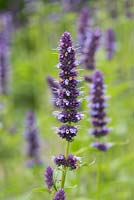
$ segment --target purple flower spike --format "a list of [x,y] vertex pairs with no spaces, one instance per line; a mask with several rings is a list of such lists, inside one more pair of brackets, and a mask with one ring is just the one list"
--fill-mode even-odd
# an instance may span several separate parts
[[66,200],[66,198],[65,193],[63,189],[59,189],[57,193],[55,195],[53,199],[54,200]]
[[60,87],[58,91],[58,97],[56,103],[62,110],[62,111],[55,116],[63,123],[70,123],[67,125],[61,126],[57,132],[60,137],[64,138],[68,141],[70,142],[72,141],[74,136],[76,136],[77,130],[76,128],[70,125],[71,121],[75,123],[82,119],[82,115],[77,112],[78,108],[79,108],[80,102],[77,98],[79,96],[80,92],[76,85],[78,85],[77,74],[75,58],[75,51],[72,44],[72,39],[69,33],[65,32],[62,36],[60,40],[59,47],[60,54],[59,59],[60,63],[58,65],[60,70],[59,75],[61,79],[60,84],[59,82]]
[[94,32],[90,33],[89,34],[85,42],[85,44],[83,50],[82,61],[81,61],[83,65],[83,67],[90,70],[94,70],[95,68],[95,53],[99,44],[99,39],[100,41],[101,34],[100,30],[96,29]]
[[92,76],[92,81],[90,93],[90,97],[91,101],[90,108],[91,122],[94,128],[93,129],[91,133],[96,137],[99,137],[104,136],[108,134],[109,130],[106,126],[106,125],[108,121],[106,118],[106,114],[105,109],[106,106],[104,92],[105,94],[105,88],[103,80],[103,76],[101,72],[97,70],[96,70]]
[[0,93],[2,94],[6,94],[8,93],[8,89],[9,73],[9,50],[10,44],[11,28],[11,20],[12,22],[11,15],[8,13],[2,13],[4,14],[0,14]]
[[49,190],[52,188],[53,184],[53,170],[51,166],[48,166],[45,173],[45,179],[46,177],[45,181],[47,186]]
[[[41,162],[39,156],[40,158],[39,153],[40,146],[39,135],[35,117],[34,113],[31,111],[29,112],[28,112],[26,120],[26,125],[25,136],[27,143],[27,156],[30,157],[31,161],[28,161],[28,163],[32,163],[32,165],[38,165],[39,163],[39,166]],[[27,165],[30,166],[30,164]]]
[[126,17],[132,19],[130,18],[134,18],[134,2],[130,0],[126,0],[125,3]]
[[89,28],[88,26],[89,26],[90,13],[88,8],[83,8],[81,11],[78,22],[78,42],[81,48],[81,52],[83,49],[83,45],[87,37],[87,32]]
[[53,99],[54,106],[58,107],[58,104],[56,104],[56,101],[58,97],[58,91],[60,87],[58,83],[50,76],[47,76],[46,80],[47,80],[48,85],[50,89],[54,100]]
[[112,59],[115,52],[115,43],[116,45],[115,37],[115,33],[113,29],[111,28],[109,28],[106,33],[106,42],[105,46],[107,53],[107,57],[109,60]]
[[95,142],[91,144],[91,147],[93,147],[101,151],[105,151],[103,152],[107,151],[110,147],[112,147],[113,144],[111,143],[103,143],[99,142]]

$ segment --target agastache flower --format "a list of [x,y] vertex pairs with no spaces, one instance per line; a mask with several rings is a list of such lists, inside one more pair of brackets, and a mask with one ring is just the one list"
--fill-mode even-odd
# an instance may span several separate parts
[[91,101],[90,108],[91,122],[94,128],[92,131],[92,133],[95,137],[99,137],[104,136],[108,134],[109,130],[106,126],[107,122],[106,115],[105,107],[107,106],[105,102],[105,97],[104,95],[105,91],[105,87],[103,79],[103,76],[101,72],[97,70],[96,70],[92,76],[92,82],[90,92],[90,97]]
[[[77,87],[78,83],[77,76],[76,64],[75,55],[75,51],[73,47],[72,40],[70,34],[66,31],[61,37],[59,44],[59,49],[60,53],[59,58],[59,64],[57,65],[60,71],[59,72],[60,81],[59,84],[58,95],[56,103],[62,111],[58,112],[54,112],[55,115],[60,122],[64,123],[64,125],[63,125],[58,128],[57,129],[57,133],[59,136],[67,141],[67,146],[66,153],[65,155],[61,154],[54,158],[54,162],[57,167],[62,167],[62,175],[55,180],[54,181],[53,189],[55,189],[56,193],[53,199],[54,200],[65,200],[65,193],[63,189],[64,188],[67,170],[73,170],[77,168],[78,166],[78,160],[80,159],[73,155],[69,154],[69,150],[70,142],[72,142],[77,133],[77,127],[74,126],[70,123],[75,123],[82,119],[83,115],[78,112],[80,101],[76,98],[80,95],[80,91]],[[60,179],[61,184],[60,188],[57,193],[57,188],[57,187],[56,183],[59,182]],[[46,181],[48,187],[48,180],[47,182]]]
[[57,103],[62,110],[61,112],[57,113],[55,113],[58,120],[62,122],[63,123],[69,123],[68,125],[62,126],[59,128],[58,133],[61,137],[66,139],[66,140],[71,142],[73,137],[76,136],[77,131],[76,127],[70,125],[71,121],[75,123],[82,119],[82,114],[78,113],[77,110],[79,108],[80,102],[77,98],[79,96],[80,92],[78,88],[77,87],[78,84],[76,67],[75,56],[75,51],[72,44],[72,40],[70,34],[66,31],[62,36],[60,41],[59,48],[60,52],[59,61],[60,61],[59,65],[58,65],[60,69],[59,76],[61,80],[59,84],[60,85],[60,89],[58,90],[58,94]]
[[106,33],[106,42],[105,46],[107,53],[107,57],[108,59],[112,59],[115,52],[115,47],[116,43],[115,38],[115,33],[113,29],[111,28],[109,28]]
[[81,51],[82,53],[83,49],[83,46],[85,41],[87,37],[87,33],[89,30],[89,22],[90,16],[89,9],[87,8],[83,8],[80,13],[79,19],[78,22],[78,44],[80,45]]
[[26,120],[25,136],[27,143],[27,156],[31,159],[27,161],[28,166],[32,167],[34,165],[38,165],[42,164],[41,160],[40,159],[39,153],[40,145],[38,129],[36,123],[36,121],[34,113],[31,111],[29,112],[28,112]]
[[100,36],[101,38],[101,33],[99,29],[96,29],[96,30],[88,34],[88,36],[84,44],[82,57],[81,62],[84,68],[88,69],[89,70],[94,70],[95,68],[95,54],[99,44]]
[[[109,132],[109,128],[107,128],[107,124],[109,120],[106,117],[107,113],[106,113],[105,109],[107,105],[105,101],[106,100],[105,91],[105,87],[102,73],[100,71],[96,70],[92,76],[92,82],[90,92],[90,101],[91,99],[90,109],[91,121],[93,128],[90,133],[94,135],[94,137],[99,138],[103,136],[106,136]],[[97,148],[98,150],[105,151],[110,147],[108,144],[103,143],[99,141],[100,142],[92,143],[91,146]]]
[[11,17],[9,13],[2,13],[4,14],[0,14],[0,93],[3,94],[7,94],[8,92],[8,87],[9,71],[9,52],[10,42],[11,26]]
[[65,193],[63,189],[59,189],[57,193],[55,195],[53,199],[54,200],[66,200],[66,198]]
[[129,18],[134,18],[134,2],[133,2],[130,0],[126,0],[125,3],[126,17]]
[[49,190],[52,188],[53,184],[53,170],[51,166],[48,166],[45,173],[45,181],[47,186]]
[[56,104],[56,101],[58,97],[58,93],[59,85],[51,76],[47,76],[47,82],[51,91],[53,98],[53,100],[54,106],[58,107],[58,104]]

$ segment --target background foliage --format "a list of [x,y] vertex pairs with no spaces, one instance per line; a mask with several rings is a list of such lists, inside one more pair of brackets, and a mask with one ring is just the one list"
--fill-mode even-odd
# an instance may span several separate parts
[[[10,95],[4,100],[7,106],[4,116],[7,128],[4,131],[1,127],[0,152],[0,200],[26,200],[49,199],[48,194],[46,193],[35,191],[35,188],[44,187],[44,172],[45,168],[51,161],[52,155],[56,155],[64,151],[64,141],[61,141],[53,131],[53,127],[58,126],[58,122],[51,113],[55,110],[51,102],[51,95],[46,82],[46,77],[48,74],[58,79],[58,69],[55,67],[58,62],[58,55],[56,49],[58,45],[57,43],[61,35],[65,31],[70,32],[77,47],[77,28],[78,12],[63,12],[61,4],[57,3],[41,2],[39,0],[35,10],[31,13],[25,26],[21,26],[14,31],[11,49],[11,60],[12,74]],[[133,122],[134,114],[134,100],[133,96],[134,86],[134,65],[133,50],[134,20],[126,18],[123,1],[117,1],[117,7],[118,15],[116,19],[110,18],[110,7],[107,1],[91,1],[90,5],[93,10],[93,17],[96,26],[99,26],[103,31],[112,26],[116,32],[117,44],[117,50],[116,54],[112,60],[108,61],[102,45],[97,53],[96,60],[97,68],[103,71],[105,76],[105,83],[108,85],[107,92],[111,97],[109,101],[108,115],[112,120],[110,124],[113,128],[107,140],[120,144],[126,143],[126,145],[116,145],[107,152],[101,156],[102,162],[102,174],[101,195],[103,200],[130,200],[134,199],[134,144]],[[36,111],[41,140],[41,156],[44,162],[44,167],[30,169],[26,167],[25,160],[24,120],[26,111],[31,108]],[[95,176],[96,178],[96,163],[89,167],[84,167],[69,175],[69,185],[78,186],[72,189],[67,189],[67,199],[84,200],[95,199],[96,185]],[[87,102],[88,101],[84,100],[81,107],[81,111],[85,113],[85,118],[79,123],[80,127],[79,133],[71,149],[74,152],[89,145],[94,140],[87,132],[90,127]],[[97,157],[97,152],[88,151],[82,155],[84,162],[91,162]],[[83,81],[80,86],[84,87],[85,96],[88,96],[90,86]],[[87,72],[85,70],[79,72],[80,80]],[[16,133],[8,132],[14,125],[16,128]]]

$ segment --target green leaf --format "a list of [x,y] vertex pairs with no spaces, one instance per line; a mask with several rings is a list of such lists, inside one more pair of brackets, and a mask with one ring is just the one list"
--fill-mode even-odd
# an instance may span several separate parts
[[43,187],[39,188],[35,188],[34,187],[33,192],[45,192],[49,193],[48,189]]
[[126,83],[121,83],[121,84],[115,87],[114,86],[114,90],[112,89],[111,91],[112,97],[119,95],[120,93],[129,88],[131,83],[129,82],[124,82]]
[[78,185],[72,185],[74,186],[68,186],[64,188],[66,189],[74,189],[78,187]]
[[56,186],[56,188],[59,188],[61,184],[61,180],[60,182],[62,174],[62,169],[63,171],[62,167],[58,167],[54,169],[53,180]]
[[92,148],[88,146],[89,147],[82,148],[75,152],[72,153],[77,156],[78,156],[86,152],[91,151],[92,151]]
[[80,168],[81,167],[86,167],[87,166],[88,167],[93,165],[94,163],[95,165],[96,160],[97,159],[94,160],[90,163],[85,163],[81,164]]
[[123,141],[116,143],[113,144],[116,146],[128,145],[130,142],[128,138],[126,141],[122,142]]

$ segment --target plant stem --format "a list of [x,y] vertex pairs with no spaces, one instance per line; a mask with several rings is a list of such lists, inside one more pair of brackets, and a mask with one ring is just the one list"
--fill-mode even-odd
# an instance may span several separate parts
[[98,156],[97,167],[97,178],[96,183],[97,181],[96,185],[97,183],[97,200],[100,200],[101,192],[101,154],[100,152]]
[[[62,174],[61,187],[62,188],[64,188],[66,177],[67,171],[67,167],[65,166],[63,166],[63,167],[62,171],[63,169]],[[70,142],[67,142],[67,145],[65,155],[66,160],[68,157],[69,152]]]

